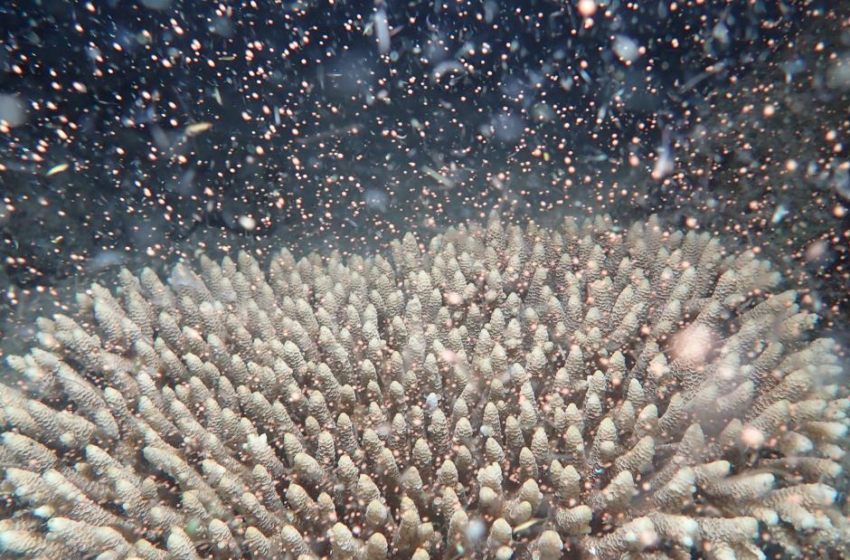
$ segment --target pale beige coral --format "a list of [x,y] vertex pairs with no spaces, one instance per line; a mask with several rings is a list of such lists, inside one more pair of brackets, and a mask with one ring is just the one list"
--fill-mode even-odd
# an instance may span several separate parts
[[376,559],[385,558],[688,558],[764,558],[760,548],[768,540],[791,557],[835,554],[848,538],[832,481],[842,474],[848,403],[832,341],[810,337],[817,318],[799,308],[793,290],[773,294],[779,275],[749,253],[731,257],[707,234],[667,232],[653,219],[622,231],[604,217],[548,228],[504,226],[492,215],[486,226],[465,225],[423,243],[410,233],[390,248],[394,265],[381,256],[312,255],[297,261],[286,249],[271,260],[267,275],[247,252],[218,263],[201,256],[199,273],[180,263],[165,282],[148,268],[137,277],[122,270],[116,294],[97,284],[79,298],[78,314],[39,320],[41,348],[7,359],[18,383],[0,387],[0,452],[9,517],[0,522],[0,548],[10,555],[49,558],[85,557],[167,559],[262,557]]

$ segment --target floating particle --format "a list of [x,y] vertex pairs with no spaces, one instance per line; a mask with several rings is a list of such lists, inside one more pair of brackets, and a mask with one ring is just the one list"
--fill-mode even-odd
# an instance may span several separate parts
[[50,177],[56,175],[65,171],[70,168],[70,164],[64,161],[63,163],[56,165],[48,170],[45,176]]
[[595,0],[579,0],[577,7],[580,14],[585,17],[589,17],[594,15],[596,13],[597,7]]
[[671,151],[669,147],[663,147],[654,165],[652,173],[652,177],[657,180],[663,179],[673,171],[674,167],[674,162]]
[[613,50],[620,60],[626,63],[631,63],[638,59],[641,53],[638,43],[632,38],[622,35],[616,35],[613,45]]
[[805,258],[807,262],[812,263],[819,260],[826,255],[828,247],[826,242],[823,240],[818,240],[811,243],[805,250]]
[[447,188],[451,188],[454,186],[454,182],[450,179],[441,174],[432,168],[426,165],[422,167],[423,171],[429,176],[442,185]]
[[257,226],[257,221],[252,217],[247,215],[239,216],[238,222],[240,226],[247,231],[253,231]]
[[11,216],[13,209],[10,205],[0,203],[0,225],[3,225]]
[[184,130],[184,134],[188,137],[193,137],[198,135],[209,130],[213,127],[213,124],[209,122],[196,122],[188,125]]
[[543,521],[545,519],[537,518],[533,518],[513,528],[514,534],[520,533],[526,530]]
[[484,521],[480,518],[477,518],[470,521],[467,527],[466,534],[470,541],[474,543],[482,540],[486,534],[488,528]]
[[730,40],[729,31],[727,26],[722,22],[720,22],[713,28],[712,33],[712,37],[713,37],[722,44],[725,45],[729,44]]
[[6,94],[0,94],[0,123],[5,123],[6,126],[14,128],[25,124],[27,120],[27,108],[25,102],[18,96]]
[[435,393],[430,393],[426,398],[425,402],[426,408],[430,411],[435,410],[438,406],[440,401],[440,397]]
[[776,209],[773,214],[771,221],[774,224],[781,222],[788,213],[788,211],[785,206],[780,204]]
[[388,25],[387,16],[386,12],[382,9],[379,9],[374,16],[374,25],[376,30],[376,34],[378,42],[378,49],[381,54],[387,54],[390,50],[390,33]]
[[756,428],[750,427],[742,429],[741,440],[748,448],[759,448],[765,443],[765,437],[763,433]]

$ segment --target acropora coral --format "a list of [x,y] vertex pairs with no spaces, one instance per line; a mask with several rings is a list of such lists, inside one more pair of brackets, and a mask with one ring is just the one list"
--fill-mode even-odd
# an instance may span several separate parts
[[795,290],[780,291],[781,276],[751,252],[732,253],[707,233],[665,231],[655,218],[622,230],[608,218],[566,219],[556,228],[505,226],[493,215],[485,225],[465,224],[422,242],[409,233],[383,256],[313,254],[297,261],[286,248],[270,259],[266,273],[248,252],[216,263],[202,255],[198,271],[181,262],[164,281],[152,269],[120,273],[115,292],[96,284],[78,297],[76,310],[39,321],[38,348],[8,359],[11,371],[0,391],[0,460],[3,470],[0,546],[6,554],[47,558],[329,558],[375,560],[383,558],[652,558],[760,559],[773,550],[793,558],[834,555],[848,538],[836,485],[846,448],[848,398],[834,340],[817,337],[817,316],[800,308]]

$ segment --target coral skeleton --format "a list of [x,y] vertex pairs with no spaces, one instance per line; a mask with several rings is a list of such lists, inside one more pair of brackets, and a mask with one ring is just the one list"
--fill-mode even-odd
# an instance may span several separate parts
[[335,559],[432,558],[762,559],[767,555],[803,558],[836,556],[849,538],[838,488],[846,449],[848,399],[834,340],[816,337],[817,316],[800,308],[795,290],[780,291],[781,276],[751,252],[733,255],[707,233],[665,231],[655,218],[623,229],[607,217],[565,220],[555,227],[504,225],[492,214],[486,224],[459,225],[425,242],[408,233],[382,256],[311,255],[298,260],[286,249],[271,257],[265,272],[251,255],[175,265],[166,280],[147,268],[137,276],[123,269],[113,290],[96,284],[80,295],[74,312],[39,320],[38,348],[8,359],[7,384],[0,386],[0,461],[3,467],[0,551],[11,556],[68,559],[331,558]]

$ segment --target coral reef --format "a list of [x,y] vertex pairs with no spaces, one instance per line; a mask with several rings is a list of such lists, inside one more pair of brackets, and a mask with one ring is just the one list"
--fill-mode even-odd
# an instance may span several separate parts
[[817,317],[798,308],[795,291],[776,291],[780,276],[751,253],[728,255],[719,240],[703,234],[664,231],[655,219],[622,230],[606,218],[566,220],[558,230],[503,225],[492,215],[486,225],[459,226],[421,245],[410,232],[391,247],[391,258],[315,254],[297,261],[287,249],[270,259],[267,274],[247,252],[219,264],[201,256],[199,273],[179,263],[165,282],[148,268],[137,277],[123,270],[116,293],[96,284],[79,297],[75,313],[39,320],[39,348],[7,360],[16,379],[0,389],[0,453],[5,501],[0,539],[3,552],[29,557],[170,558],[506,558],[762,558],[771,549],[795,558],[832,554],[848,540],[836,485],[845,453],[848,404],[833,340],[811,337]]

